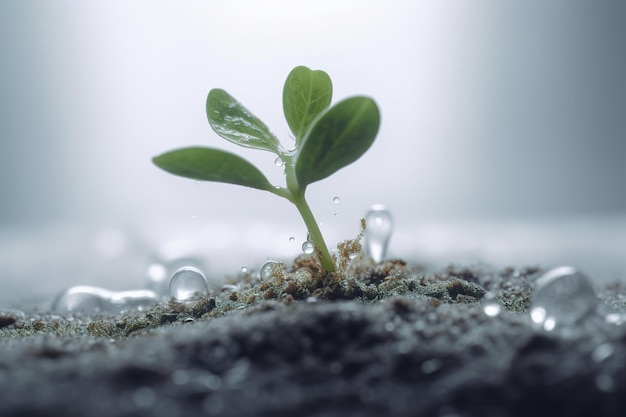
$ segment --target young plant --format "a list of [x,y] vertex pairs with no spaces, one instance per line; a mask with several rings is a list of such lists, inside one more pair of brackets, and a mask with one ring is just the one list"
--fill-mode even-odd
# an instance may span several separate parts
[[202,181],[211,181],[236,184],[270,192],[288,200],[296,206],[306,226],[323,268],[328,272],[333,272],[335,267],[318,225],[305,198],[305,192],[308,185],[325,178],[361,157],[373,143],[379,129],[380,115],[377,105],[371,98],[360,96],[348,98],[331,107],[332,85],[330,78],[325,72],[298,66],[291,71],[286,80],[283,91],[283,111],[288,125],[295,138],[295,149],[289,150],[285,149],[264,123],[252,114],[224,90],[214,89],[209,92],[206,105],[208,121],[213,130],[221,137],[240,146],[272,152],[284,162],[286,182],[284,187],[272,185],[262,172],[248,161],[232,153],[217,149],[202,147],[191,147],[170,151],[152,159],[155,164],[169,173]]

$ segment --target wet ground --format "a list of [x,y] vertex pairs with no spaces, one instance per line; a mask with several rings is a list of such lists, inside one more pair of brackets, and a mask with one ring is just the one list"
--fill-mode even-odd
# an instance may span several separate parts
[[[397,261],[375,266],[365,262],[340,280],[321,277],[305,259],[275,272],[269,280],[260,282],[252,275],[240,274],[239,281],[213,290],[209,296],[183,303],[171,302],[125,316],[89,317],[83,314],[35,314],[5,309],[0,315],[0,416],[199,416],[203,415],[256,416],[294,415],[311,416],[523,416],[532,415],[621,416],[626,405],[626,286],[617,284],[594,289],[572,270],[560,270],[556,280],[545,278],[545,271],[535,268],[447,267],[435,273],[422,273],[419,266]],[[538,307],[544,308],[544,318],[531,314]]]

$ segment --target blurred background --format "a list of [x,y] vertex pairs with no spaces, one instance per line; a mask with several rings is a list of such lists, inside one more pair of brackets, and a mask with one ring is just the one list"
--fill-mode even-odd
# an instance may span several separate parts
[[210,276],[234,275],[243,264],[257,269],[267,257],[288,260],[298,254],[306,233],[295,207],[269,193],[222,184],[195,182],[166,174],[152,165],[151,158],[169,149],[191,145],[213,146],[239,153],[257,165],[273,181],[282,185],[282,173],[271,154],[236,147],[213,134],[204,115],[205,98],[210,88],[223,87],[261,119],[287,144],[291,141],[281,106],[282,85],[289,71],[298,64],[327,71],[333,80],[335,101],[357,93],[374,97],[382,110],[382,126],[376,142],[362,159],[308,189],[309,200],[331,246],[358,233],[359,219],[372,204],[383,203],[392,211],[396,224],[388,255],[422,263],[483,262],[498,266],[574,264],[598,281],[626,278],[626,193],[624,189],[626,145],[626,3],[622,1],[489,1],[474,5],[464,1],[350,0],[118,1],[8,1],[0,2],[0,304],[19,304],[24,299],[43,300],[68,285],[89,284],[121,289],[142,287],[150,263],[187,255],[201,257]]

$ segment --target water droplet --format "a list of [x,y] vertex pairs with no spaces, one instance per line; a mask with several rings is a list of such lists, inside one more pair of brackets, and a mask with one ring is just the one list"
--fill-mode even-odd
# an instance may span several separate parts
[[198,268],[187,266],[178,269],[172,276],[170,283],[170,294],[172,298],[182,301],[190,299],[197,293],[202,294],[208,292],[208,286],[207,281],[203,273]]
[[279,157],[278,156],[275,160],[275,166],[280,167],[282,167],[284,165],[284,161]]
[[266,281],[264,280],[269,280],[272,276],[273,269],[274,265],[278,262],[274,261],[271,261],[271,260],[265,263],[261,268],[260,273],[260,279]]
[[248,272],[248,267],[245,265],[244,264],[241,268],[241,272],[244,273],[244,274]]
[[78,312],[88,314],[116,314],[126,310],[135,309],[139,309],[157,303],[159,298],[155,292],[148,290],[137,290],[117,292],[112,291],[102,288],[90,286],[76,286],[70,288],[57,297],[53,303],[52,310],[58,313],[71,313]]
[[388,244],[393,230],[393,222],[391,214],[384,205],[376,204],[369,209],[365,216],[366,223],[365,244],[367,254],[377,263],[381,262],[385,258]]
[[487,292],[484,297],[483,311],[487,316],[491,317],[495,317],[499,315],[501,311],[501,307],[497,300],[497,295],[492,292]]
[[294,242],[295,241],[295,237],[291,236],[290,238],[289,236],[289,242]]
[[338,213],[334,213],[334,217],[336,218],[340,216],[339,215]]
[[340,198],[336,196],[337,197],[334,197],[332,201],[333,201],[333,203],[337,204],[341,201]]
[[172,275],[181,267],[192,266],[197,268],[202,271],[207,269],[206,265],[200,258],[184,256],[169,256],[167,253],[166,256],[155,256],[152,262],[148,266],[146,270],[147,281],[146,286],[149,289],[154,291],[158,294],[164,296],[170,296],[170,283]]
[[536,327],[550,332],[559,326],[572,327],[591,313],[595,305],[595,292],[588,279],[573,267],[565,266],[549,270],[538,279],[532,299],[530,312],[531,318]]
[[315,245],[311,241],[307,240],[302,245],[302,251],[306,254],[311,254],[313,253],[315,249]]

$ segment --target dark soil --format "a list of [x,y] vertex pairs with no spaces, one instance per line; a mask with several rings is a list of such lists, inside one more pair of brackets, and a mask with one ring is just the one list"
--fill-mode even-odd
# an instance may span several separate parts
[[[0,416],[170,416],[407,416],[622,416],[626,407],[626,326],[606,322],[606,312],[625,312],[626,288],[618,284],[598,290],[597,310],[566,334],[534,330],[528,312],[535,281],[542,271],[535,268],[492,270],[486,267],[448,268],[438,273],[427,273],[402,261],[389,261],[377,266],[362,260],[335,275],[323,274],[311,258],[302,257],[288,268],[275,267],[272,279],[261,282],[251,275],[232,276],[225,287],[187,303],[164,303],[149,310],[116,317],[57,316],[0,309]],[[483,309],[485,292],[495,293],[503,311],[498,316],[487,316]]]

